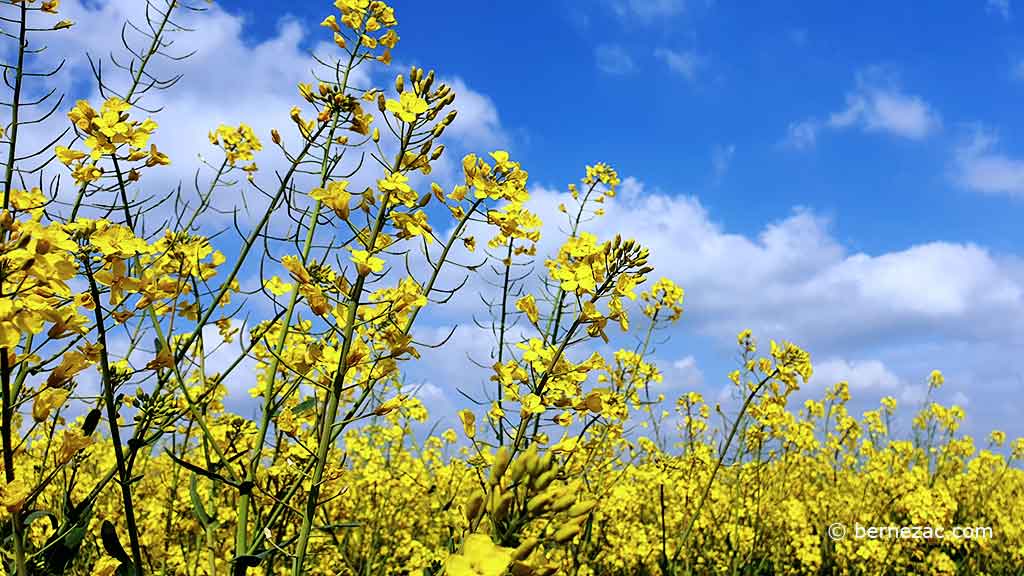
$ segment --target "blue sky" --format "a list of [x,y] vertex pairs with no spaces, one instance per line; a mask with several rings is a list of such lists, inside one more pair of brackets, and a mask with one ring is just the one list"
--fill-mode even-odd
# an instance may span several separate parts
[[[1024,150],[1024,142],[1013,134],[1020,124],[1024,74],[1016,68],[1024,52],[1024,42],[1010,6],[1009,18],[983,2],[934,4],[869,2],[843,8],[830,3],[624,2],[462,2],[398,4],[403,41],[397,57],[464,78],[470,86],[494,100],[506,129],[515,137],[509,147],[542,182],[562,183],[575,167],[601,159],[662,189],[695,193],[725,224],[746,229],[785,215],[791,205],[804,205],[835,216],[836,234],[856,249],[875,252],[933,239],[979,242],[998,250],[1013,250],[1021,214],[1019,206],[1001,197],[980,196],[955,185],[948,176],[953,150],[978,122],[998,131],[1006,150]],[[846,94],[856,89],[856,75],[878,67],[895,90],[923,100],[941,120],[941,128],[920,141],[854,130],[822,134],[815,148],[798,152],[778,146],[790,124],[842,110]],[[281,10],[272,4],[228,1],[222,5],[248,16],[253,41],[275,34],[279,21],[267,16]],[[692,76],[669,67],[659,49],[695,59]],[[629,69],[605,72],[598,55],[609,51],[626,56]],[[715,177],[715,149],[733,150],[725,175]],[[325,10],[311,1],[296,15],[314,24]]]
[[[1024,378],[1015,356],[1024,346],[1024,263],[1021,259],[1024,215],[1024,137],[1020,103],[1024,92],[1024,10],[1010,0],[961,3],[760,3],[695,0],[561,0],[549,2],[394,2],[401,40],[394,54],[396,65],[432,68],[457,87],[460,115],[450,148],[459,153],[505,148],[530,171],[539,212],[551,211],[565,185],[580,178],[584,165],[602,161],[615,166],[626,183],[603,224],[651,244],[657,269],[687,289],[687,310],[670,343],[657,349],[670,395],[692,388],[717,398],[733,365],[736,331],[749,327],[764,339],[791,339],[811,350],[819,375],[803,394],[817,396],[825,385],[846,378],[864,410],[890,394],[913,406],[930,369],[943,369],[948,378],[939,400],[967,405],[967,431],[982,438],[993,426],[1024,436],[1024,409],[1019,400]],[[181,40],[198,55],[175,68],[186,75],[172,95],[153,97],[168,108],[156,118],[181,134],[163,142],[176,162],[166,181],[190,180],[195,146],[216,123],[250,122],[261,135],[287,124],[287,110],[298,101],[294,84],[309,80],[308,51],[330,39],[316,23],[333,10],[329,1],[295,3],[224,0],[188,20],[197,30]],[[447,355],[429,356],[410,373],[430,385],[428,402],[443,415],[454,407],[456,385],[467,389],[464,352],[488,352],[470,332]],[[68,0],[61,5],[80,24],[66,51],[104,53],[113,41],[104,23],[139,12],[134,0]],[[429,317],[423,330],[444,334],[452,323],[469,323],[467,308]],[[82,85],[88,71],[80,55],[69,65],[69,85]],[[387,87],[396,70],[368,78]],[[272,169],[275,161],[265,153],[260,163]]]

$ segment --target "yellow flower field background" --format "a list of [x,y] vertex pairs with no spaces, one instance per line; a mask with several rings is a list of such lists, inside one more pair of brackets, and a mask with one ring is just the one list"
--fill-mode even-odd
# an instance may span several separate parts
[[[245,124],[212,126],[195,194],[143,192],[148,177],[176,160],[160,151],[161,138],[175,129],[155,122],[144,95],[175,84],[146,72],[154,59],[164,58],[177,13],[202,7],[152,1],[143,45],[129,45],[131,65],[96,72],[97,101],[69,102],[31,86],[58,72],[33,65],[49,36],[79,33],[60,13],[59,0],[5,0],[4,33],[14,44],[4,65],[9,121],[3,129],[4,190],[0,229],[0,375],[2,379],[2,563],[8,575],[378,575],[1019,574],[1024,567],[1024,439],[973,438],[958,433],[964,411],[931,401],[943,374],[926,374],[930,393],[906,438],[890,435],[897,401],[886,397],[875,410],[852,415],[848,383],[833,383],[822,398],[798,402],[791,397],[813,374],[810,355],[796,344],[738,330],[739,369],[729,374],[734,402],[723,407],[693,391],[665,399],[651,346],[661,328],[685,320],[683,289],[649,267],[647,249],[626,237],[584,231],[620,186],[616,171],[604,162],[582,167],[558,222],[543,222],[529,210],[528,171],[504,150],[485,150],[462,157],[456,185],[432,181],[431,168],[444,154],[444,132],[458,120],[458,94],[423,68],[389,72],[401,14],[380,0],[325,2],[322,31],[336,55],[309,61],[316,74],[297,87],[290,125],[259,135]],[[478,303],[495,342],[486,403],[459,412],[455,429],[437,430],[402,370],[427,347],[445,347],[416,334],[417,318],[454,300]],[[985,538],[837,538],[830,526],[990,527]],[[248,381],[259,416],[250,419],[224,409],[228,377]],[[253,219],[209,219],[216,196],[260,207]],[[41,116],[66,116],[61,133],[27,139]],[[269,153],[284,159],[288,169],[268,174],[256,162]],[[540,236],[561,238],[556,254],[537,250]],[[608,355],[595,351],[623,341],[636,342]],[[257,289],[244,289],[242,279],[257,273]],[[394,77],[382,86],[365,85],[365,78]]]

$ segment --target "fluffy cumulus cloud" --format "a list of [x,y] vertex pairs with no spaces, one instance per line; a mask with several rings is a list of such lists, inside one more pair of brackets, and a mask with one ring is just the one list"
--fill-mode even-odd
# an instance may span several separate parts
[[849,384],[851,392],[856,393],[866,390],[876,390],[891,394],[898,391],[904,387],[905,383],[879,360],[851,361],[841,358],[834,357],[821,361],[814,362],[814,373],[809,383],[809,387],[817,393],[838,382],[845,381]]
[[[935,241],[877,255],[849,252],[830,234],[829,221],[808,210],[794,210],[789,216],[770,223],[754,236],[732,233],[714,221],[697,197],[662,193],[634,184],[635,199],[611,201],[600,226],[633,237],[650,248],[655,268],[688,288],[689,318],[705,332],[728,341],[740,327],[747,326],[824,346],[878,343],[897,334],[925,334],[937,331],[960,337],[979,339],[1020,335],[1010,320],[1024,317],[1023,285],[1019,269],[979,246]],[[534,194],[537,205],[557,205],[564,196],[548,189]]]
[[[750,328],[763,338],[789,339],[808,348],[821,367],[810,392],[843,379],[862,391],[866,407],[880,396],[893,395],[905,405],[916,405],[923,397],[922,379],[935,367],[950,372],[949,393],[986,396],[1000,386],[1012,364],[1004,355],[1006,343],[1024,344],[1024,270],[1016,257],[994,254],[980,246],[940,241],[922,243],[876,255],[850,251],[831,234],[829,221],[811,211],[798,209],[752,234],[735,233],[715,221],[696,197],[650,189],[637,179],[626,178],[620,195],[606,205],[607,215],[589,225],[591,231],[615,230],[650,247],[656,276],[665,275],[686,288],[686,312],[671,341],[658,352],[664,368],[672,365],[672,358],[691,335],[717,344],[719,352],[701,361],[722,374],[731,369],[735,335],[740,328]],[[543,218],[559,222],[558,204],[567,200],[565,193],[549,188],[534,188],[531,205]],[[551,253],[556,239],[544,239],[541,253]],[[1002,410],[997,405],[975,405],[981,412]],[[674,369],[666,369],[666,380],[676,375]]]
[[872,67],[857,73],[855,88],[846,94],[844,107],[822,120],[812,118],[790,124],[784,142],[795,148],[808,148],[815,144],[819,132],[823,129],[841,130],[858,129],[870,133],[883,133],[894,137],[916,141],[923,140],[941,129],[942,120],[935,108],[921,97],[904,91],[892,73],[879,67]]
[[[808,209],[796,209],[753,234],[735,233],[716,221],[697,197],[651,189],[635,178],[625,178],[619,196],[606,202],[606,215],[583,225],[602,236],[616,230],[650,248],[655,274],[669,277],[687,289],[686,326],[728,346],[739,329],[748,327],[763,334],[811,344],[816,351],[828,354],[939,337],[978,343],[1007,338],[1024,340],[1024,270],[1015,257],[992,253],[978,245],[940,241],[926,242],[879,254],[851,252],[831,234],[830,221]],[[535,185],[528,206],[552,227],[566,218],[557,207],[572,202],[564,191]],[[478,303],[454,301],[444,307],[451,319],[469,314]],[[556,253],[559,235],[547,234],[540,239],[539,254]],[[463,280],[462,272],[453,272],[444,281],[452,286]],[[467,288],[486,289],[484,281],[471,276]],[[455,260],[472,261],[469,255],[455,251]]]

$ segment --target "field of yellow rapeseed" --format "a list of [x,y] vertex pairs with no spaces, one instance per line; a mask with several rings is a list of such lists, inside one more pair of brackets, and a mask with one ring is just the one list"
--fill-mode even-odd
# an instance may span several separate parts
[[[433,72],[414,67],[378,88],[364,80],[385,75],[399,40],[396,11],[380,0],[336,0],[321,25],[335,52],[316,61],[318,75],[299,85],[290,125],[260,136],[246,125],[212,127],[206,153],[211,159],[194,196],[143,195],[136,188],[174,160],[158,149],[165,131],[141,103],[149,90],[174,88],[147,72],[183,3],[151,3],[151,42],[135,48],[133,67],[96,77],[105,98],[64,107],[66,134],[29,140],[38,107],[58,104],[26,96],[37,45],[49,35],[78,33],[54,0],[6,0],[5,13],[21,41],[10,64],[13,121],[4,132],[6,175],[0,219],[0,362],[4,483],[0,489],[3,566],[8,574],[173,575],[637,575],[728,574],[1003,575],[1024,571],[1024,442],[994,430],[984,441],[960,434],[963,409],[926,400],[907,439],[891,434],[897,401],[887,396],[875,410],[851,414],[849,385],[835,382],[821,399],[793,400],[813,371],[810,355],[796,344],[738,333],[741,368],[730,374],[733,402],[720,404],[692,392],[665,399],[650,343],[661,328],[683,320],[684,290],[651,268],[647,249],[630,239],[584,231],[621,184],[613,167],[594,163],[567,190],[574,203],[560,207],[564,220],[544,223],[530,209],[527,171],[505,151],[466,155],[454,186],[432,181],[432,168],[444,154],[444,133],[457,119],[458,95]],[[451,416],[451,429],[426,428],[431,417],[402,372],[431,342],[417,339],[416,319],[455,298],[476,302],[481,285],[495,351],[486,403]],[[214,197],[234,194],[259,209],[256,217],[221,230],[208,218]],[[878,527],[986,527],[983,535],[857,538],[859,529]],[[259,411],[252,419],[225,409],[228,382],[245,382]],[[254,162],[268,147],[284,159],[286,169],[265,175]],[[623,333],[635,334],[638,345],[601,353]],[[556,254],[538,251],[540,235],[562,237]],[[930,392],[944,385],[937,370],[928,377]],[[256,288],[242,286],[251,274],[261,278]],[[467,253],[486,264],[466,265]]]

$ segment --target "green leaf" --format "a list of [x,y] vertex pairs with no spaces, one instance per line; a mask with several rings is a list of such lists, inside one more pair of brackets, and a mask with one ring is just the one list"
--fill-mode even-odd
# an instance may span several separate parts
[[199,521],[204,528],[209,526],[212,520],[201,503],[197,490],[197,476],[194,472],[190,478],[189,492],[193,510]]
[[262,560],[261,556],[251,555],[242,555],[234,558],[233,563],[240,564],[248,568],[253,568],[259,566]]
[[49,511],[43,510],[34,510],[25,516],[24,521],[25,527],[29,526],[32,522],[41,518],[48,518],[54,531],[58,530],[59,524],[57,516]]
[[[122,566],[126,563],[130,564],[130,560],[128,555],[119,541],[114,525],[108,520],[104,520],[101,527],[101,538],[104,549],[110,556],[122,562]],[[132,568],[133,573],[135,568]]]
[[291,408],[293,414],[298,415],[308,411],[314,407],[316,403],[316,398],[310,397],[297,404]]

